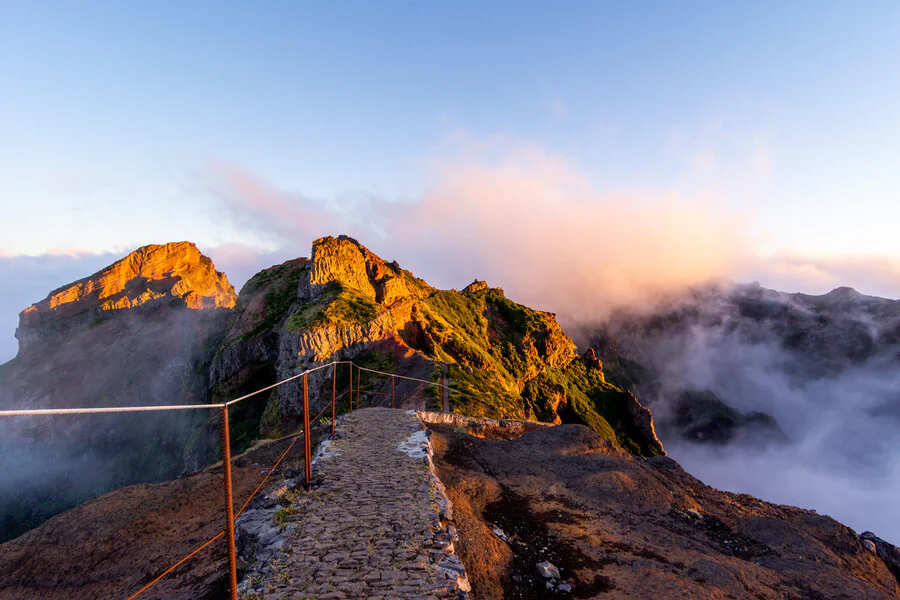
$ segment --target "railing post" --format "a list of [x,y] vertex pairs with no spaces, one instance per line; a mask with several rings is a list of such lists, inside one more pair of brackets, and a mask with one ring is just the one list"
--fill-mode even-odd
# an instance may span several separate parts
[[311,444],[308,392],[308,374],[304,373],[303,380],[303,393],[304,415],[304,432],[303,434],[305,439],[304,444],[305,454],[304,458],[305,466],[305,474],[306,484],[309,485],[312,476],[311,469]]
[[348,395],[349,399],[349,412],[352,413],[353,405],[353,366],[352,360],[349,364],[350,368],[350,379]]
[[337,362],[333,366],[333,374],[332,405],[331,428],[331,433],[333,439],[335,430],[335,416],[336,394],[336,376]]
[[237,587],[237,573],[235,539],[231,461],[230,438],[228,414],[228,407],[224,405],[222,415],[223,459],[224,485],[225,489],[226,533],[229,559],[230,597],[233,600],[238,600]]
[[394,387],[395,379],[392,374],[391,379],[391,408],[394,408],[395,400],[395,394]]

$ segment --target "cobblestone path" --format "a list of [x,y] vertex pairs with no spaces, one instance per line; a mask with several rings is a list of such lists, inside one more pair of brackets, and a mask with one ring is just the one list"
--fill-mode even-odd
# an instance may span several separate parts
[[291,599],[465,598],[468,585],[461,562],[453,552],[454,527],[449,522],[451,510],[439,482],[432,472],[425,428],[412,411],[377,409],[357,410],[339,420],[334,442],[323,442],[315,468],[316,484],[309,490],[283,488],[269,496],[269,507],[247,511],[239,524],[239,541],[252,540],[257,561],[249,567],[239,587],[241,598]]

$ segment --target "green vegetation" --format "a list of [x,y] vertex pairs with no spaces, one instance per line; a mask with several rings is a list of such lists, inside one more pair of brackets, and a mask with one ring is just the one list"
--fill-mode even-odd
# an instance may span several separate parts
[[572,356],[573,344],[549,315],[522,306],[508,300],[499,289],[487,289],[472,294],[449,291],[437,291],[414,308],[412,316],[422,339],[410,339],[408,343],[439,361],[451,364],[452,377],[461,383],[461,390],[470,393],[476,390],[509,397],[518,397],[525,382],[558,358],[564,362]]
[[297,515],[302,515],[307,512],[303,509],[291,506],[289,506],[275,511],[273,518],[276,524],[282,527],[284,526],[289,517]]
[[267,331],[273,330],[282,320],[296,299],[299,282],[303,270],[296,269],[291,272],[276,286],[272,286],[266,293],[265,301],[266,311],[266,317],[257,324],[246,336],[251,338]]
[[223,333],[219,343],[219,354],[239,342],[249,340],[268,332],[276,330],[285,317],[296,300],[300,279],[308,268],[299,261],[290,261],[257,273],[245,284],[237,301],[231,323],[236,324],[242,319],[249,305],[261,294],[265,294],[262,304],[264,313],[251,330],[224,343],[227,329]]
[[555,417],[561,402],[567,402],[566,411],[560,411],[564,421],[584,423],[600,436],[633,453],[644,456],[652,456],[660,454],[656,446],[636,425],[628,409],[628,404],[631,400],[626,392],[607,382],[601,370],[588,367],[582,360],[574,360],[563,369],[549,369],[527,383],[522,397],[526,406],[541,420],[548,421]]
[[303,306],[289,317],[285,327],[287,331],[300,331],[327,323],[342,326],[367,323],[376,317],[378,313],[378,308],[374,301],[356,290],[337,282],[330,282],[317,301]]
[[[607,440],[632,452],[647,455],[658,452],[653,440],[647,440],[629,412],[630,396],[605,380],[603,371],[575,358],[574,343],[561,329],[552,315],[525,307],[506,298],[502,290],[487,288],[476,291],[435,290],[394,263],[371,263],[370,275],[377,272],[376,290],[392,277],[402,278],[403,286],[409,294],[409,322],[397,332],[405,344],[436,364],[431,379],[439,383],[443,374],[442,364],[448,365],[451,409],[456,413],[495,418],[513,418],[584,423]],[[301,332],[325,326],[341,329],[368,324],[386,309],[371,297],[337,280],[326,285],[315,301],[295,308],[285,319],[284,332]],[[241,293],[268,293],[267,301],[282,315],[290,311],[293,296],[281,295],[272,282],[288,277],[276,267],[252,279]],[[397,368],[394,352],[378,349],[358,355],[354,361],[360,366],[391,373]],[[371,393],[384,391],[385,377],[363,372],[360,401],[365,404],[383,399]],[[275,431],[281,418],[274,400],[259,413],[263,429]],[[428,400],[439,406],[443,392],[439,386],[432,385],[425,388]],[[350,387],[346,370],[338,369],[338,393]],[[331,389],[311,390],[311,397],[330,397]],[[302,270],[295,270],[290,288],[296,289]],[[341,413],[350,406],[346,395],[339,403]],[[273,324],[266,322],[254,327],[255,332]],[[340,248],[332,248],[333,254],[340,254]],[[322,242],[338,244],[339,239]]]

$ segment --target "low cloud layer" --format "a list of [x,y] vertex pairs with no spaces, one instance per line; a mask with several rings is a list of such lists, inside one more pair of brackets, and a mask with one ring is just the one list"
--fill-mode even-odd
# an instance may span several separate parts
[[[749,493],[769,501],[816,509],[860,531],[869,530],[894,543],[900,543],[900,536],[895,499],[900,496],[900,449],[895,442],[900,434],[900,371],[889,347],[862,363],[817,356],[818,350],[800,353],[785,349],[782,337],[770,325],[739,317],[722,306],[721,321],[714,325],[695,324],[664,335],[632,339],[645,364],[660,372],[660,394],[640,393],[659,419],[667,416],[667,400],[680,389],[710,390],[725,403],[743,412],[760,411],[773,415],[790,440],[790,444],[763,447],[749,439],[726,447],[695,444],[663,435],[667,450],[688,471],[710,485],[736,492]],[[808,369],[809,361],[828,365],[827,369]]]

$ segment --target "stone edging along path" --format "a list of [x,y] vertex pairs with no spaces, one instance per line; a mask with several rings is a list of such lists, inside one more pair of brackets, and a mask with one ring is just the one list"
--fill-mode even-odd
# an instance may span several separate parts
[[470,587],[463,565],[453,550],[457,533],[452,523],[452,507],[434,471],[429,434],[414,411],[375,408],[358,410],[337,420],[335,439],[322,441],[314,465],[314,486],[304,491],[301,478],[290,480],[264,497],[259,506],[244,512],[236,524],[239,550],[243,559],[251,563],[238,587],[241,599],[286,599],[467,598]]

